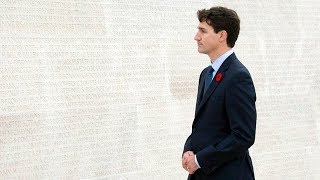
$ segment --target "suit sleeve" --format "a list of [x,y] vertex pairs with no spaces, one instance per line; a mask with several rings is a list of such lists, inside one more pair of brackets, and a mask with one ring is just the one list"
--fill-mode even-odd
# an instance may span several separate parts
[[192,151],[191,138],[191,134],[187,139],[184,146],[183,154],[182,155],[186,152],[188,151]]
[[[197,98],[196,107],[197,109],[198,104],[199,104],[201,92],[200,92],[202,88],[200,86],[202,77],[204,73],[206,68],[201,72],[201,73],[199,77],[198,88]],[[192,138],[192,133],[187,139],[185,143],[183,153],[187,152],[188,151],[192,151],[192,146],[191,142]]]
[[254,142],[255,138],[256,122],[256,110],[255,106],[256,96],[254,86],[250,74],[247,72],[243,72],[237,74],[226,91],[226,95],[225,100],[226,111],[231,131],[229,135],[219,143],[210,145],[205,148],[197,153],[197,159],[202,169],[206,173],[210,173],[220,166],[227,162],[237,158],[238,156],[242,155],[251,147]]

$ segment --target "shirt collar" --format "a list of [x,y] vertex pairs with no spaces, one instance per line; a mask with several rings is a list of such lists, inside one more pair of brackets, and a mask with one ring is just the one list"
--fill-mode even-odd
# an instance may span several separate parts
[[215,72],[217,72],[220,67],[227,57],[228,57],[234,52],[233,49],[231,49],[229,50],[223,54],[214,61],[211,63],[211,65]]

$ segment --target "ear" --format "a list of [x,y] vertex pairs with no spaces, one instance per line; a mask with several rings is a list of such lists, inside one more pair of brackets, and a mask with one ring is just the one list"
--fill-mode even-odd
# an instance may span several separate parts
[[227,39],[228,34],[227,33],[225,30],[222,30],[218,33],[220,33],[220,38],[219,38],[221,42],[228,40]]

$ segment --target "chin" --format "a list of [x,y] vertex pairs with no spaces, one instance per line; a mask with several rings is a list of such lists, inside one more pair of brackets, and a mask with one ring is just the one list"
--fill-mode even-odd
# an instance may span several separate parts
[[198,49],[198,52],[201,53],[206,54],[206,52],[204,50]]

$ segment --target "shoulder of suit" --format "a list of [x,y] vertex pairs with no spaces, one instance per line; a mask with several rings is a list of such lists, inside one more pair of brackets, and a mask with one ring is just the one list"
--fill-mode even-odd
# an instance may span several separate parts
[[201,75],[205,72],[206,72],[209,67],[209,66],[205,68],[204,68],[201,73],[200,75]]

